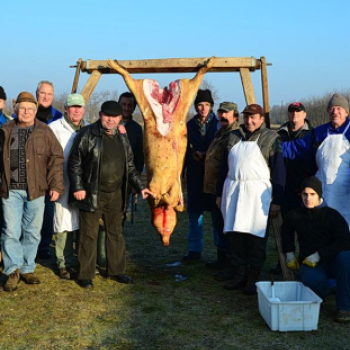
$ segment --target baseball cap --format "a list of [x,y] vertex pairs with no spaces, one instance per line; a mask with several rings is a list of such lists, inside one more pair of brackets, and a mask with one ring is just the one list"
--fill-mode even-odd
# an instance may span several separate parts
[[295,102],[291,103],[288,107],[288,112],[292,112],[293,110],[302,111],[306,111],[305,108],[305,107],[302,103],[298,102]]
[[65,105],[66,106],[68,107],[73,106],[85,106],[85,101],[82,95],[78,94],[72,94],[68,95]]

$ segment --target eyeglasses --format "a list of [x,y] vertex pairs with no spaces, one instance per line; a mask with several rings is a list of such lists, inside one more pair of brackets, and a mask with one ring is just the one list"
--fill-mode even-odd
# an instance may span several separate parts
[[26,112],[30,113],[34,113],[36,110],[35,108],[31,108],[19,107],[18,110],[23,113],[27,113]]
[[47,96],[52,97],[55,95],[52,93],[39,92],[39,95],[43,96]]

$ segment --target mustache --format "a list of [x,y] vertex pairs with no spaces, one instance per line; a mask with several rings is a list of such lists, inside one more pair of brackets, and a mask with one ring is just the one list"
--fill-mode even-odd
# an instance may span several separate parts
[[224,118],[220,118],[220,122],[228,122],[228,120]]

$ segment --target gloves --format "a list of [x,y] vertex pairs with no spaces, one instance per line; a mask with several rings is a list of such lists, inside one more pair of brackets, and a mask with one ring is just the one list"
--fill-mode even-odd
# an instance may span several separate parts
[[303,264],[305,264],[312,268],[316,267],[317,264],[320,260],[320,256],[318,252],[315,252],[315,253],[311,255],[304,259]]
[[287,267],[292,270],[294,271],[299,270],[300,266],[299,267],[299,263],[296,257],[295,256],[294,252],[288,252],[290,253],[286,253],[286,259]]

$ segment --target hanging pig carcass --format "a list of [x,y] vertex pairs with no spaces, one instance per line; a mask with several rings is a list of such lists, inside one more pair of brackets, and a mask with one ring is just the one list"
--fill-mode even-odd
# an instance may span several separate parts
[[152,215],[152,224],[161,236],[164,247],[169,245],[170,237],[177,223],[177,211],[184,211],[184,202],[181,184],[181,176],[187,144],[187,136],[186,117],[205,74],[214,64],[215,58],[211,57],[197,73],[193,79],[181,79],[170,83],[168,87],[161,89],[155,80],[147,79],[136,80],[116,61],[109,59],[108,66],[124,77],[127,86],[135,96],[144,119],[144,150],[148,187],[153,192],[154,197],[149,199]]

